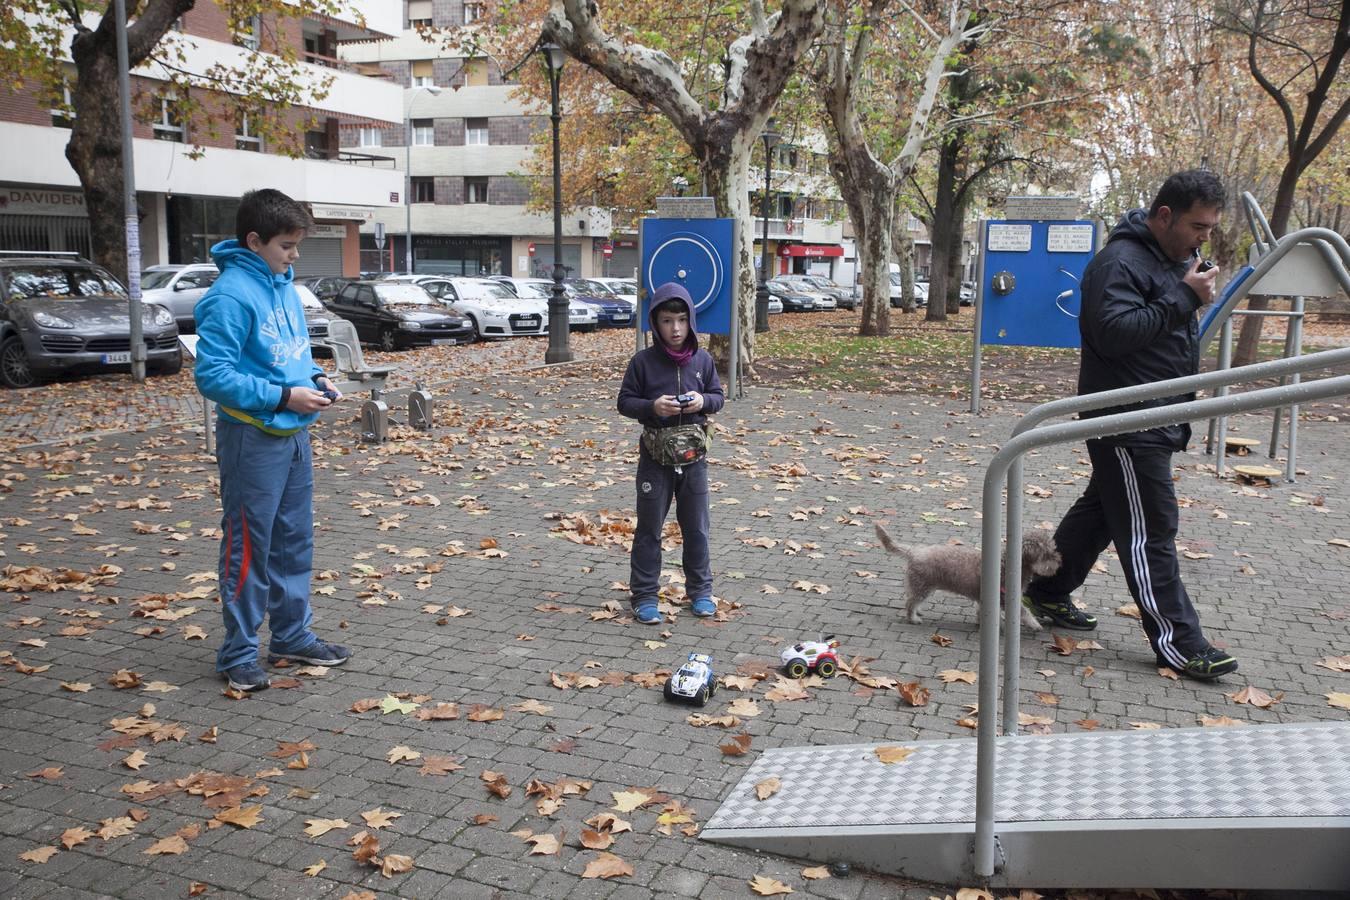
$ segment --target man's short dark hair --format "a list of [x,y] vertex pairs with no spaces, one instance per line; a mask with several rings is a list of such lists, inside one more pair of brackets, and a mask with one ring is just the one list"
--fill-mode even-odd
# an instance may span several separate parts
[[239,243],[246,246],[248,233],[257,233],[262,243],[269,243],[276,235],[309,229],[313,224],[312,218],[303,205],[276,189],[261,189],[248,192],[241,198],[236,217],[236,230]]
[[1150,217],[1156,216],[1160,208],[1167,206],[1175,216],[1185,212],[1195,205],[1223,208],[1227,201],[1226,191],[1221,181],[1212,171],[1205,169],[1193,169],[1175,173],[1168,177],[1157,193],[1149,212]]
[[676,314],[688,314],[688,307],[682,299],[678,298],[670,298],[659,304],[653,311],[654,315],[664,312]]

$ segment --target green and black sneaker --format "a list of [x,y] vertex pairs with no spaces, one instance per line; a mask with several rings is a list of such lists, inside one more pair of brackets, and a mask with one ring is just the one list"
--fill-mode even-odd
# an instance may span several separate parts
[[1024,595],[1022,599],[1023,604],[1038,620],[1072,630],[1090,631],[1097,627],[1097,619],[1079,609],[1070,601],[1041,602]]
[[1239,667],[1238,661],[1225,651],[1211,646],[1190,656],[1181,668],[1165,661],[1160,656],[1157,660],[1158,667],[1171,669],[1182,675],[1201,681],[1213,681],[1224,675],[1236,672]]

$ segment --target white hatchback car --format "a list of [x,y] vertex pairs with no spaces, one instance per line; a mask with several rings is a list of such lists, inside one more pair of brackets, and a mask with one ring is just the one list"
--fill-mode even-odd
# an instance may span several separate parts
[[141,274],[142,301],[166,307],[177,323],[180,333],[191,333],[195,331],[194,309],[195,305],[219,276],[219,269],[213,263],[193,263],[193,264],[159,265],[148,267]]
[[637,303],[637,285],[632,279],[613,277],[593,277],[588,280],[597,282],[609,289],[614,296],[629,303],[636,309]]
[[[493,276],[492,280],[499,282],[514,291],[520,297],[542,299],[546,304],[552,293],[553,281],[546,279],[509,277],[511,276]],[[598,317],[594,306],[576,300],[569,289],[566,293],[569,297],[569,330],[582,331],[595,331],[598,327]],[[547,331],[547,313],[545,327]]]
[[547,333],[547,305],[537,299],[518,297],[507,287],[493,280],[468,277],[425,275],[398,275],[385,280],[392,282],[409,282],[417,284],[452,311],[468,319],[473,327],[475,340],[499,337],[540,335]]

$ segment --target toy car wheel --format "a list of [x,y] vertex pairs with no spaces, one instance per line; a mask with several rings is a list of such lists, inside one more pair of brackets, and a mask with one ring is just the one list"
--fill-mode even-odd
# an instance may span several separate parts
[[809,668],[805,660],[801,658],[795,658],[788,661],[785,667],[785,671],[791,678],[798,679],[803,678],[807,675]]
[[825,659],[819,662],[816,670],[819,675],[825,678],[831,678],[836,674],[837,670],[836,664],[833,660]]
[[708,686],[706,685],[700,689],[695,698],[696,705],[700,707],[705,706],[711,696],[711,692]]
[[668,681],[663,688],[663,695],[665,700],[672,701],[675,699],[671,685]]

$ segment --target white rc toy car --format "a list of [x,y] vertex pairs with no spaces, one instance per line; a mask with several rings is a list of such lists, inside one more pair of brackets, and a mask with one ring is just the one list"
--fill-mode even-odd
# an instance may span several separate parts
[[805,677],[811,669],[821,676],[827,678],[833,677],[837,672],[839,663],[837,652],[839,641],[832,636],[827,636],[821,641],[804,641],[785,648],[779,656],[786,672],[790,677],[799,679]]
[[711,657],[706,654],[690,652],[686,662],[669,677],[662,691],[666,700],[683,700],[691,702],[700,707],[705,705],[715,691],[716,687],[714,675],[711,666]]

